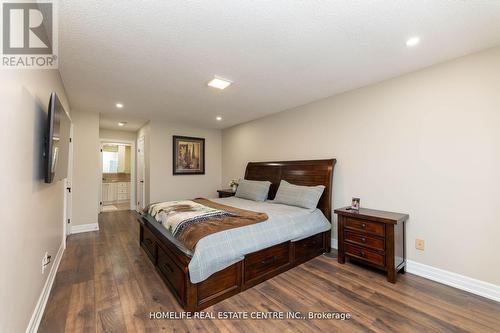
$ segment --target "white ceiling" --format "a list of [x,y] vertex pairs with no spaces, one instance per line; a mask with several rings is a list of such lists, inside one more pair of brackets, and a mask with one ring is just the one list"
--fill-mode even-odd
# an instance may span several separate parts
[[[168,119],[205,127],[224,128],[425,67],[500,44],[500,1],[407,0],[307,1],[282,0],[264,1],[223,0],[199,1],[172,0],[138,1],[91,0],[87,1],[61,1],[59,8],[59,54],[61,74],[73,109],[103,113],[111,126],[119,120],[132,116],[143,121],[150,119]],[[206,83],[215,75],[231,79],[235,83],[224,91],[207,87]],[[418,34],[422,41],[416,48],[407,49],[405,39]],[[114,106],[119,101],[126,106],[118,111]],[[224,117],[222,123],[215,120],[217,115]]]
[[[147,119],[142,118],[121,112],[112,112],[108,113],[100,113],[100,128],[107,129],[136,132],[139,129],[147,122]],[[119,122],[124,122],[127,123],[123,126],[118,125]]]

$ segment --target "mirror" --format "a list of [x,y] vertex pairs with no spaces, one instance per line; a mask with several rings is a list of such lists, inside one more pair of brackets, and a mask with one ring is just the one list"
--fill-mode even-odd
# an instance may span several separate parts
[[102,150],[102,173],[130,173],[131,148],[129,145],[115,144],[104,144]]

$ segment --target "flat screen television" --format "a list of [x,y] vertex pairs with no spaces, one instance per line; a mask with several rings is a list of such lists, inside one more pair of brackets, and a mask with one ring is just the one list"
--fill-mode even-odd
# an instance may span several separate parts
[[70,136],[71,120],[68,114],[64,109],[60,101],[55,93],[51,93],[49,102],[47,124],[45,139],[44,157],[45,171],[45,182],[48,183],[56,182],[66,178],[68,171],[69,154]]

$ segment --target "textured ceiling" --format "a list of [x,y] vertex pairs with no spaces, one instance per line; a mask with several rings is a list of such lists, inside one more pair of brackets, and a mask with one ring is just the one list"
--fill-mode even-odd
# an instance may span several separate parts
[[[194,1],[176,0],[136,1],[91,0],[87,1],[61,1],[59,8],[59,43],[60,71],[73,109],[105,113],[110,122],[132,116],[143,120],[168,119],[205,127],[222,128],[284,110],[345,91],[376,82],[500,44],[500,1],[407,0],[309,1],[280,0],[266,1]],[[223,92],[207,87],[206,83],[215,75],[230,79],[235,83]],[[414,35],[421,36],[421,44],[411,50],[405,46],[406,39]],[[113,107],[118,100],[126,106],[119,111]],[[222,123],[215,120],[217,115],[224,117]]]
[[[126,113],[120,112],[112,112],[110,113],[100,113],[100,128],[107,129],[119,130],[124,131],[132,131],[134,132],[140,129],[147,121],[147,119],[139,118],[135,116]],[[124,122],[127,123],[123,126],[119,126],[117,122]]]

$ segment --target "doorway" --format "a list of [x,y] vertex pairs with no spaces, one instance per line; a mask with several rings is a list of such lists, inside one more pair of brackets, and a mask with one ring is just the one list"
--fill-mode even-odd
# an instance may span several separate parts
[[137,211],[142,211],[145,206],[145,155],[144,151],[145,147],[145,140],[143,136],[138,138],[137,149],[137,169],[138,167],[137,174]]
[[135,169],[135,155],[133,142],[119,142],[101,141],[101,175],[100,208],[100,212],[109,212],[135,209],[135,177],[134,173]]

